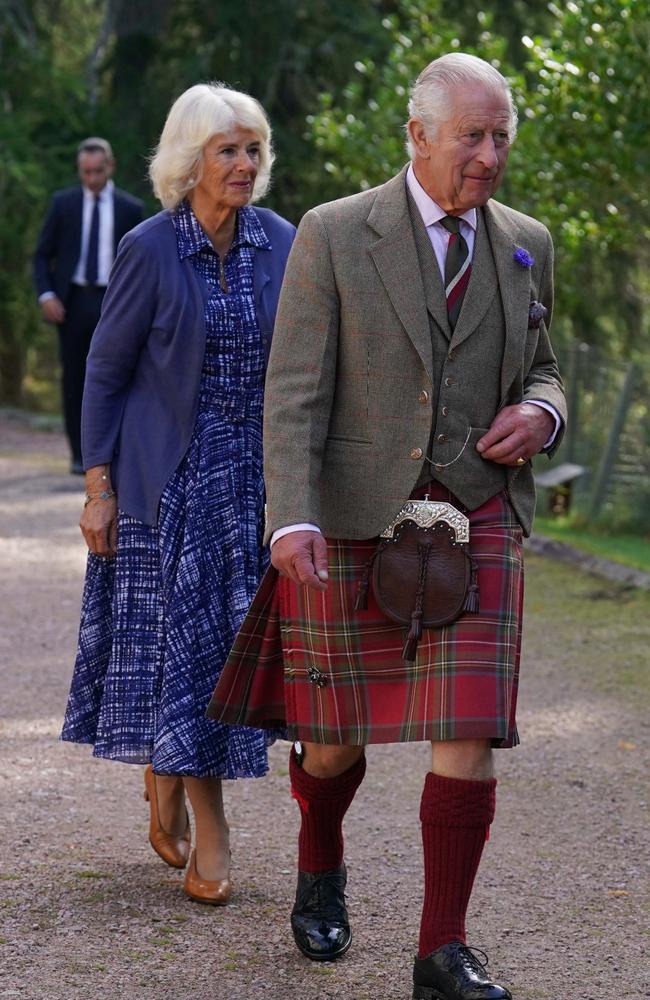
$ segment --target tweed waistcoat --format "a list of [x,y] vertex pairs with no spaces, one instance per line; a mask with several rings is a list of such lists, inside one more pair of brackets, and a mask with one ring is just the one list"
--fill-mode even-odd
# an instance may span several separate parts
[[[485,286],[492,287],[493,297],[489,307],[465,344],[467,352],[476,350],[475,338],[480,338],[481,374],[480,385],[463,382],[463,374],[458,375],[458,354],[452,345],[455,337],[449,326],[443,284],[435,254],[419,211],[409,195],[409,207],[424,290],[432,342],[433,372],[432,427],[425,460],[418,479],[418,487],[434,478],[447,487],[470,509],[507,487],[506,468],[483,460],[475,448],[477,441],[487,430],[498,409],[501,371],[505,334],[505,321],[494,260],[482,213],[478,212],[478,223],[470,281],[456,327],[462,334],[468,330],[478,283],[481,297],[485,295]],[[453,385],[445,386],[445,379],[454,378]],[[474,469],[478,482],[472,482]]]

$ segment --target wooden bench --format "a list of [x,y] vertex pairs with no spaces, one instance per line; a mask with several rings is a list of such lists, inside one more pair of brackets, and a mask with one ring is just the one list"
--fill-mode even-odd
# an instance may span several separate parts
[[570,511],[573,483],[587,472],[586,467],[573,463],[566,462],[534,475],[536,485],[547,491],[547,505],[548,513],[552,516],[566,515]]

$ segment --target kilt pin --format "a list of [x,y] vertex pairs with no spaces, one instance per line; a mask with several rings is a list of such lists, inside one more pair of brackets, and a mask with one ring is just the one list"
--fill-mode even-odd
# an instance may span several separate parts
[[[341,823],[365,774],[364,746],[374,743],[432,741],[434,767],[426,776],[420,804],[425,890],[413,984],[413,1000],[511,1000],[510,991],[491,982],[483,961],[466,944],[465,917],[473,883],[494,814],[496,780],[492,776],[490,750],[518,744],[516,717],[523,602],[522,539],[530,530],[536,500],[530,461],[502,464],[482,458],[476,447],[502,410],[530,400],[541,442],[550,424],[536,406],[555,414],[555,433],[545,446],[550,455],[560,442],[566,414],[562,387],[543,318],[531,324],[532,303],[552,308],[552,243],[540,223],[486,198],[453,222],[421,186],[412,164],[380,187],[313,209],[302,219],[289,260],[279,304],[265,394],[264,437],[268,540],[285,552],[314,551],[316,542],[288,541],[276,532],[320,530],[327,546],[327,590],[298,584],[271,567],[265,575],[233,645],[207,711],[230,725],[283,729],[294,743],[289,768],[292,793],[299,806],[298,883],[290,924],[297,947],[311,961],[340,959],[351,945]],[[383,614],[372,587],[355,609],[360,583],[379,538],[408,498],[451,503],[470,520],[469,550],[478,574],[478,605],[445,626],[424,629],[413,662],[401,659],[406,629]],[[479,748],[481,768],[438,773],[439,748]],[[437,256],[436,241],[448,252],[446,261]]]

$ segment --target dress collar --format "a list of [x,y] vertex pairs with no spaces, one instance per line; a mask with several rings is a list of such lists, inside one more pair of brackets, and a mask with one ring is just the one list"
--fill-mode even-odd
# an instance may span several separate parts
[[[184,199],[172,214],[172,219],[176,232],[178,251],[181,259],[197,254],[206,249],[214,253],[214,249],[209,239],[194,214],[188,201]],[[247,206],[238,210],[234,238],[230,250],[235,250],[245,245],[252,246],[263,249],[271,249],[271,244],[254,210]]]

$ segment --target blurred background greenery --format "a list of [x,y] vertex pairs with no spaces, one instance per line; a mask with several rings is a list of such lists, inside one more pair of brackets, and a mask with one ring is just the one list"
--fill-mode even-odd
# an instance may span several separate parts
[[30,280],[30,258],[51,191],[75,182],[74,151],[79,140],[89,134],[106,135],[117,152],[117,184],[145,198],[150,213],[157,210],[146,179],[146,164],[172,100],[186,87],[201,80],[220,80],[257,96],[271,117],[278,160],[267,204],[296,223],[308,207],[384,181],[404,163],[403,129],[409,85],[427,61],[456,48],[491,60],[511,80],[521,123],[500,199],[548,224],[555,240],[557,297],[553,334],[568,377],[576,430],[558,460],[582,463],[587,471],[575,485],[574,518],[635,531],[650,531],[650,387],[649,254],[650,87],[646,84],[650,53],[650,0],[572,0],[563,4],[499,0],[207,0],[0,0],[0,405],[55,413],[58,408],[56,337],[40,320]]

